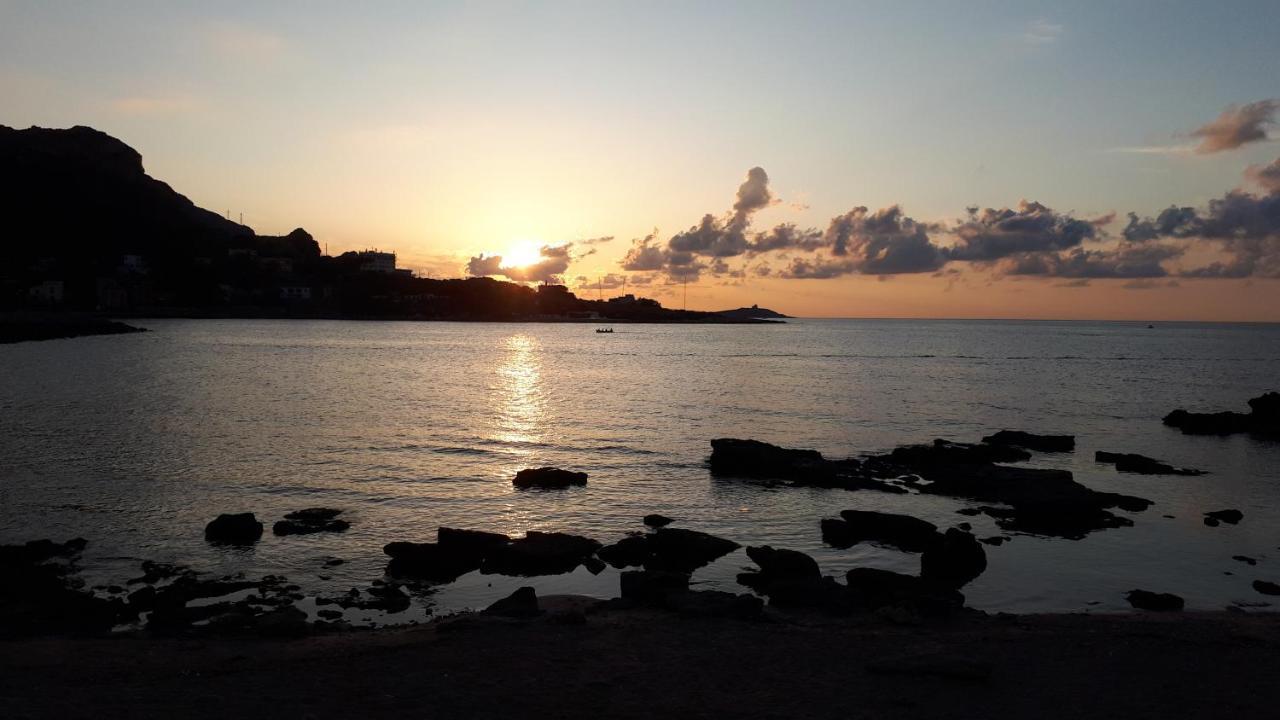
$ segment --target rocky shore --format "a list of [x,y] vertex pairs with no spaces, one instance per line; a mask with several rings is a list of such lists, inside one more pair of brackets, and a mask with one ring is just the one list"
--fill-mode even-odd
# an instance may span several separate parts
[[97,335],[108,335],[146,332],[142,329],[94,315],[73,313],[0,312],[0,344],[68,338]]

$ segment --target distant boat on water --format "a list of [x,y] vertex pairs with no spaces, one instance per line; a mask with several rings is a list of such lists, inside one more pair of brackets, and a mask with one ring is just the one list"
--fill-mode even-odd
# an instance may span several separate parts
[[615,331],[611,328],[597,328],[594,332],[602,334],[607,333],[612,333]]

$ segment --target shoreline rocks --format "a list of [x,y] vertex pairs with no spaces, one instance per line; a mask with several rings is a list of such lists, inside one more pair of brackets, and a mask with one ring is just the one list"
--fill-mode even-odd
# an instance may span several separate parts
[[1203,521],[1206,526],[1216,527],[1223,522],[1233,525],[1237,524],[1243,520],[1243,514],[1240,510],[1234,509],[1226,509],[1222,510],[1205,512]]
[[1095,462],[1114,465],[1118,472],[1152,475],[1165,475],[1196,476],[1208,474],[1204,471],[1188,468],[1178,468],[1146,456],[1132,453],[1115,453],[1098,450],[1095,454]]
[[1231,411],[1225,411],[1210,413],[1196,413],[1181,409],[1174,410],[1163,418],[1163,424],[1177,428],[1185,434],[1200,435],[1228,435],[1247,432],[1267,436],[1280,436],[1280,392],[1267,392],[1260,396],[1249,400],[1250,412],[1246,413]]
[[982,442],[991,445],[1007,445],[1040,452],[1072,452],[1075,448],[1075,435],[1042,435],[1022,431],[1002,430],[982,438]]

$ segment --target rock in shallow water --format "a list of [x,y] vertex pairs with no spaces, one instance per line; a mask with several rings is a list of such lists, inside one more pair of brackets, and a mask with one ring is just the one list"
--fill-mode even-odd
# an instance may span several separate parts
[[846,548],[863,541],[892,546],[910,552],[922,552],[934,539],[937,534],[937,527],[933,524],[911,516],[873,511],[845,510],[840,513],[841,520],[828,519],[821,521],[821,526],[823,541],[835,547]]
[[526,586],[518,589],[510,595],[491,604],[484,610],[485,614],[517,618],[531,618],[543,614],[534,588]]
[[1207,474],[1203,471],[1187,468],[1179,468],[1139,454],[1129,453],[1115,453],[1098,450],[1095,454],[1095,462],[1115,465],[1117,471],[1139,474],[1195,476]]
[[257,520],[254,513],[245,513],[222,514],[206,525],[205,537],[208,542],[226,544],[251,544],[260,539],[263,533],[263,524]]
[[1251,584],[1254,590],[1262,594],[1270,596],[1280,596],[1280,585],[1268,581],[1256,580]]
[[1075,447],[1075,437],[1071,435],[1043,435],[1020,431],[1002,430],[981,439],[983,443],[995,445],[1007,445],[1042,452],[1072,452]]
[[1125,597],[1133,608],[1152,611],[1180,611],[1184,609],[1184,599],[1174,594],[1164,593],[1159,593],[1138,589],[1127,592]]
[[284,520],[278,521],[273,525],[273,534],[280,536],[326,532],[343,532],[350,528],[350,522],[336,518],[344,511],[338,509],[324,508],[311,508],[287,513]]
[[532,488],[559,489],[575,486],[586,486],[588,478],[587,473],[571,471],[553,467],[536,468],[520,470],[513,480],[513,485],[517,488],[525,489]]

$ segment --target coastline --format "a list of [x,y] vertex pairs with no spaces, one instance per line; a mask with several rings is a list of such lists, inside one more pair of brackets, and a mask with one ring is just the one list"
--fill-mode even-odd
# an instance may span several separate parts
[[1272,670],[1280,642],[1280,615],[1232,613],[992,616],[973,615],[915,625],[897,625],[875,617],[839,620],[769,613],[763,621],[682,617],[646,609],[575,614],[555,613],[530,621],[467,615],[412,628],[344,632],[289,639],[195,636],[157,638],[142,634],[105,638],[45,638],[0,642],[0,699],[11,717],[124,717],[129,716],[238,717],[400,717],[408,713],[444,717],[770,717],[1139,718],[1237,715],[1268,716],[1280,701]]

